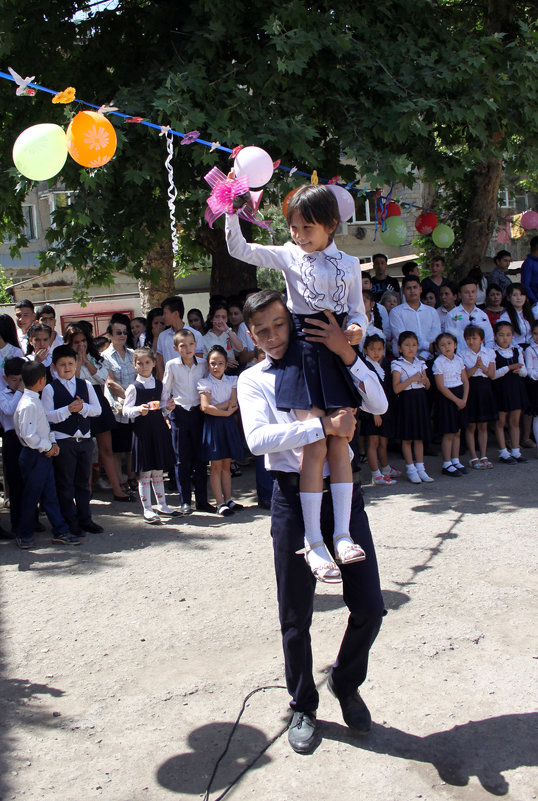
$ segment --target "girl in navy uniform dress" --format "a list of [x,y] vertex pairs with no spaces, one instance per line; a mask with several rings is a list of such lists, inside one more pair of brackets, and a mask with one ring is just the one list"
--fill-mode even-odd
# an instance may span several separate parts
[[[500,452],[499,459],[501,463],[510,464],[528,461],[521,454],[519,446],[520,442],[520,420],[522,409],[526,408],[528,403],[524,379],[527,374],[522,348],[512,347],[513,331],[512,325],[507,322],[498,322],[494,328],[496,344],[496,366],[493,387],[499,413],[499,418],[496,424],[496,436]],[[507,421],[511,440],[511,452],[507,450],[504,430]]]
[[[347,317],[347,334],[351,344],[357,344],[367,324],[362,297],[360,261],[336,249],[333,238],[340,216],[335,194],[327,186],[309,185],[300,187],[289,200],[286,215],[293,241],[283,246],[263,246],[246,242],[241,232],[238,218],[232,214],[226,217],[227,248],[232,256],[248,263],[283,270],[287,288],[287,305],[293,320],[293,336],[287,351],[279,364],[275,388],[277,408],[286,411],[294,410],[299,420],[322,418],[328,411],[346,407],[357,408],[361,403],[347,367],[322,344],[307,341],[303,332],[307,318],[326,320],[325,310],[331,311],[341,326]],[[305,558],[317,579],[333,582],[340,580],[340,573],[323,542],[320,523],[323,481],[323,466],[327,457],[329,463],[335,526],[333,537],[336,561],[344,565],[366,558],[363,549],[349,537],[349,524],[353,487],[347,440],[342,437],[319,437],[304,447],[300,479],[300,498],[305,528]]]
[[[398,432],[402,442],[402,451],[406,464],[406,469],[409,480],[416,484],[423,482],[427,483],[435,481],[425,471],[424,460],[424,441],[431,441],[431,428],[430,413],[426,390],[431,386],[427,374],[427,363],[417,357],[418,341],[416,334],[410,331],[403,331],[398,338],[398,346],[402,356],[391,363],[391,367],[394,393],[398,396]],[[413,461],[413,449],[416,461]]]
[[378,334],[373,334],[366,337],[364,344],[365,362],[376,374],[385,392],[388,402],[388,410],[382,415],[372,415],[361,410],[360,414],[361,426],[361,434],[366,437],[368,464],[372,474],[373,483],[377,485],[391,485],[397,483],[395,477],[402,474],[388,463],[387,447],[389,438],[394,438],[394,394],[392,386],[392,379],[389,364],[385,357],[385,340]]
[[[472,469],[494,468],[486,453],[488,442],[488,422],[495,422],[498,418],[497,407],[493,393],[492,382],[495,372],[495,351],[484,346],[484,330],[478,326],[469,325],[464,330],[464,335],[466,346],[460,354],[464,362],[469,382],[469,393],[467,403],[467,414],[468,424],[466,430],[466,442],[470,458],[469,463]],[[478,429],[478,442],[480,458],[476,455],[475,430]]]
[[[133,422],[132,468],[138,475],[138,489],[144,512],[144,519],[150,524],[160,524],[160,515],[175,517],[181,514],[167,505],[164,487],[163,471],[174,468],[175,460],[170,431],[163,416],[163,410],[170,411],[174,409],[174,399],[164,397],[162,382],[154,378],[152,374],[156,361],[153,351],[148,348],[139,348],[133,352],[133,362],[137,374],[134,383],[127,387],[122,413]],[[157,502],[157,513],[152,510],[151,493],[152,486]]]
[[[529,405],[528,409],[529,413],[532,417],[532,428],[535,442],[538,449],[538,320],[535,320],[532,329],[532,339],[528,347],[525,352],[525,361],[527,372],[527,388],[529,400]],[[538,450],[536,450],[536,455],[538,458]]]
[[467,423],[466,407],[469,390],[469,383],[463,360],[460,356],[456,354],[457,340],[455,336],[449,333],[442,333],[435,339],[435,347],[440,355],[434,360],[433,371],[438,392],[437,405],[438,431],[442,436],[441,447],[443,459],[442,474],[453,477],[459,477],[468,472],[459,459],[461,429],[466,429]]
[[205,415],[203,428],[201,460],[210,462],[210,483],[217,505],[217,512],[225,517],[243,509],[242,505],[233,501],[231,495],[231,475],[230,466],[232,459],[237,460],[243,458],[243,447],[236,422],[232,417],[238,409],[237,398],[237,377],[224,375],[227,365],[227,354],[223,347],[215,345],[209,349],[207,356],[209,376],[199,381],[197,385],[201,400],[201,408]]

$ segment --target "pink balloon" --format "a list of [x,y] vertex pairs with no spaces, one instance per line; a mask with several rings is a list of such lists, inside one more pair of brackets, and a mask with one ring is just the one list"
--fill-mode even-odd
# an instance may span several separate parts
[[271,179],[274,170],[272,157],[265,150],[255,146],[247,146],[239,151],[235,157],[234,164],[235,177],[238,178],[246,176],[250,188],[258,188],[263,186]]
[[532,210],[529,210],[522,215],[521,222],[522,227],[527,230],[536,229],[538,228],[538,213]]
[[331,184],[327,187],[335,194],[338,205],[341,221],[344,222],[352,218],[355,211],[355,204],[354,199],[350,192],[343,187],[335,184]]

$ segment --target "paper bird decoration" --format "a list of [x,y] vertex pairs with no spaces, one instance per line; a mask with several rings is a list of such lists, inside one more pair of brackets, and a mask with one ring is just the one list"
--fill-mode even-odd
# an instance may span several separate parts
[[16,94],[18,96],[35,96],[36,90],[31,88],[30,89],[28,85],[35,79],[35,76],[23,78],[10,67],[8,67],[8,70],[17,85]]

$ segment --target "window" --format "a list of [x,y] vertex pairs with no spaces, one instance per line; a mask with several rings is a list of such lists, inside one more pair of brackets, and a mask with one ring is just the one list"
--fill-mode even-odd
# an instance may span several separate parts
[[54,227],[53,216],[52,218],[53,213],[56,209],[63,208],[71,204],[71,199],[74,192],[60,191],[53,191],[48,193],[49,207],[51,218],[51,227]]
[[355,212],[352,219],[348,222],[353,223],[369,223],[373,221],[375,216],[374,211],[374,200],[365,196],[355,198]]
[[22,209],[24,220],[24,225],[23,232],[28,240],[37,240],[37,228],[36,209],[34,205],[23,205]]

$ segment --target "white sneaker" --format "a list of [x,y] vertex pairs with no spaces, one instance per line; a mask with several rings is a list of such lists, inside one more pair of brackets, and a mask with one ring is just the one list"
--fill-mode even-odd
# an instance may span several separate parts
[[112,489],[112,485],[105,479],[101,477],[95,482],[95,486],[100,489],[105,490],[110,490]]
[[434,479],[428,475],[425,471],[420,471],[417,473],[421,481],[426,483],[430,483],[434,482]]
[[398,470],[390,465],[388,465],[387,468],[382,468],[381,472],[384,476],[388,476],[392,478],[396,478],[402,475],[401,471]]
[[389,476],[391,475],[382,475],[373,477],[373,483],[377,485],[390,485],[395,484],[398,482]]
[[144,511],[144,520],[148,523],[152,525],[158,525],[162,522],[159,517],[155,512],[151,511]]
[[416,469],[417,468],[415,468],[411,470],[407,470],[407,476],[410,482],[416,484],[417,484],[421,483],[421,479]]

